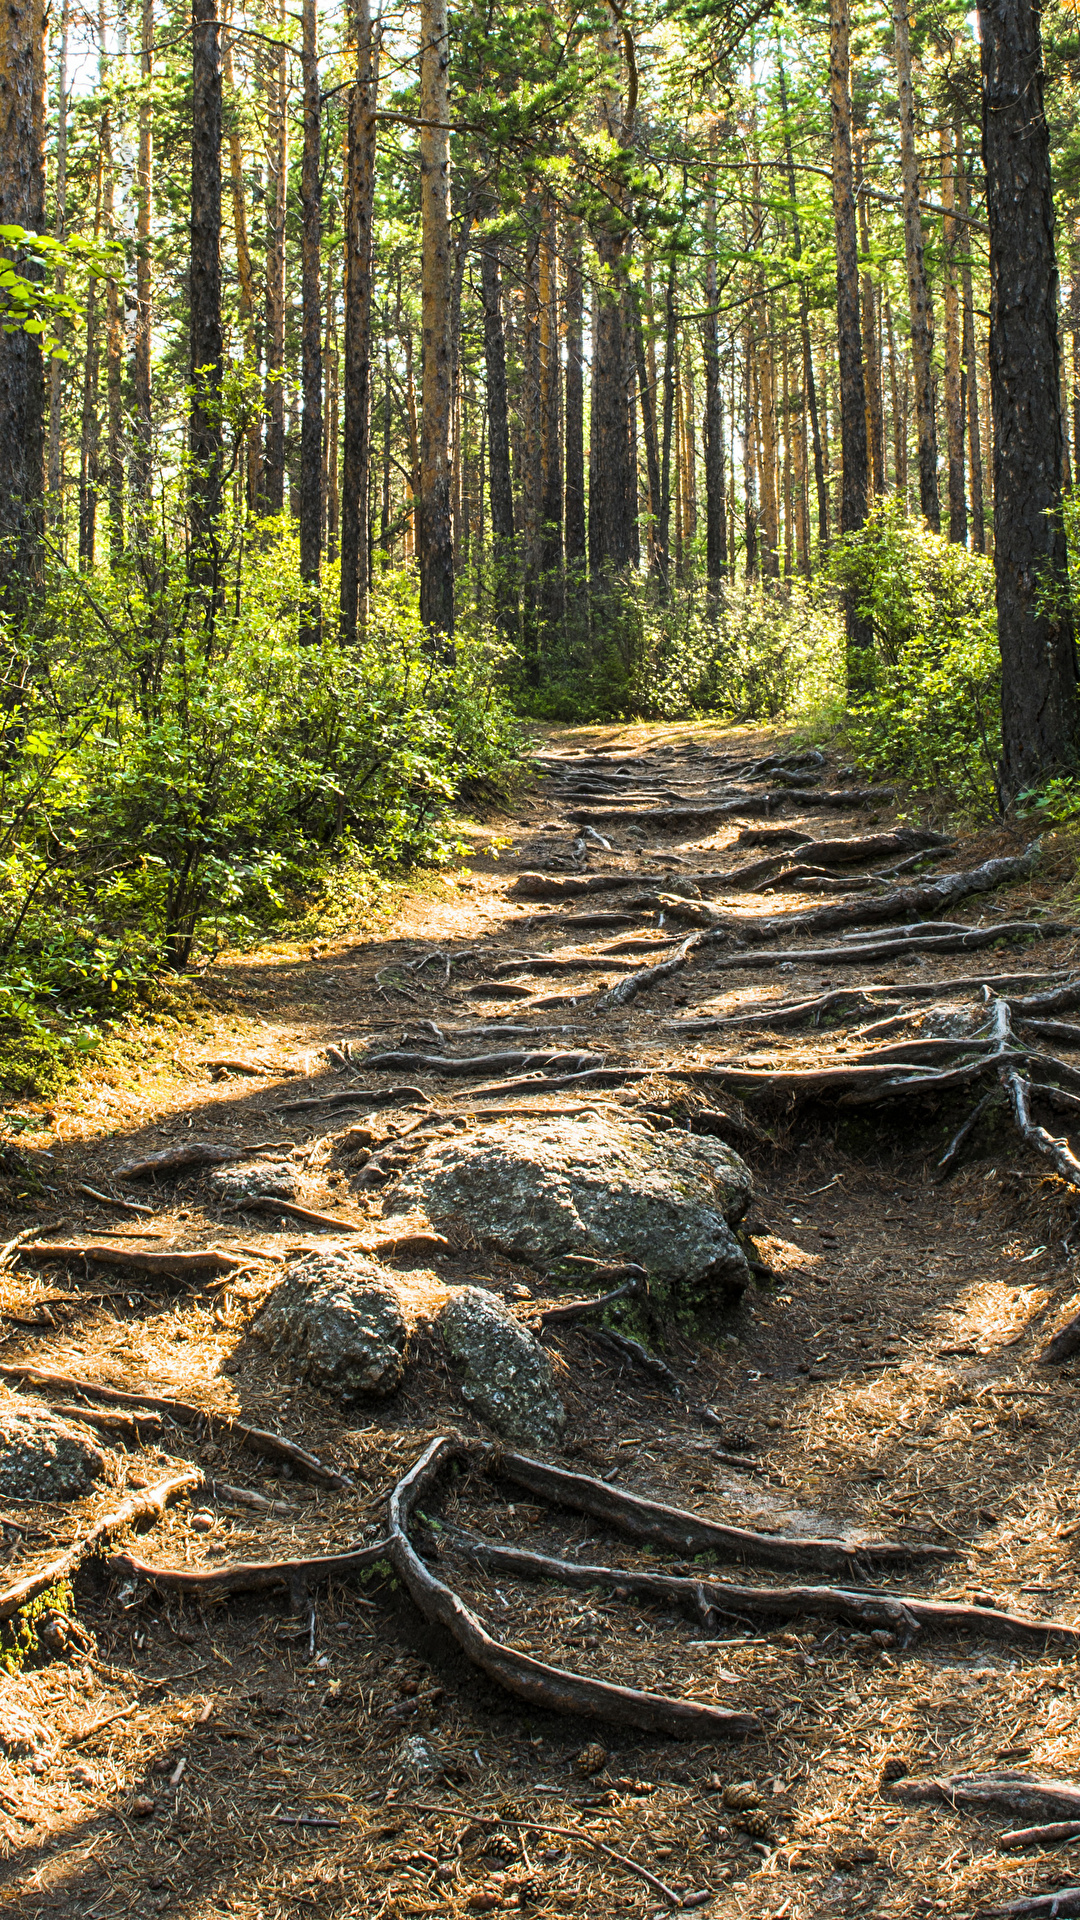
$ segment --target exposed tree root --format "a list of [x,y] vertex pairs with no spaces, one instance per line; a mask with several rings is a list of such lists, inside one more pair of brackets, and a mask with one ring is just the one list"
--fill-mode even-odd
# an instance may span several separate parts
[[[923,830],[901,828],[894,831],[855,837],[804,841],[798,847],[799,862],[809,862],[828,867],[856,864],[886,857],[891,853],[913,853],[917,859],[932,851],[947,852],[953,843],[945,835]],[[775,853],[761,858],[728,874],[725,883],[732,888],[752,888],[782,867],[787,857],[785,853]]]
[[478,1564],[514,1577],[551,1580],[577,1588],[602,1588],[664,1603],[678,1602],[699,1619],[715,1611],[759,1617],[796,1617],[802,1615],[846,1620],[858,1626],[896,1631],[904,1638],[915,1628],[985,1633],[1007,1640],[1056,1639],[1080,1645],[1080,1628],[961,1602],[932,1601],[908,1594],[817,1586],[767,1588],[723,1583],[708,1577],[695,1578],[625,1570],[603,1565],[586,1565],[493,1543],[449,1529],[454,1550]]
[[278,1104],[276,1110],[282,1113],[298,1112],[318,1108],[337,1108],[360,1105],[371,1108],[394,1105],[430,1105],[429,1095],[413,1085],[399,1085],[390,1088],[378,1089],[359,1086],[348,1090],[325,1095],[308,1097],[298,1101]]
[[155,1486],[131,1495],[116,1508],[102,1516],[88,1531],[36,1572],[29,1574],[0,1591],[0,1620],[9,1620],[31,1601],[62,1580],[68,1579],[86,1559],[92,1556],[106,1539],[120,1530],[157,1519],[171,1500],[202,1483],[203,1474],[195,1468],[159,1481]]
[[282,1461],[305,1477],[337,1489],[352,1489],[351,1480],[323,1466],[317,1457],[280,1435],[248,1425],[237,1419],[178,1400],[154,1395],[125,1392],[112,1387],[29,1365],[2,1365],[0,1376],[45,1392],[76,1393],[92,1401],[111,1403],[128,1408],[149,1408],[173,1420],[178,1425],[206,1430],[218,1437],[230,1439],[258,1456]]
[[953,1805],[1001,1809],[1011,1813],[1045,1818],[1080,1820],[1080,1786],[1070,1782],[1050,1779],[1019,1771],[1007,1770],[952,1774],[921,1779],[902,1779],[892,1788],[897,1796],[908,1803],[943,1801]]
[[640,1293],[646,1278],[645,1269],[635,1266],[626,1270],[630,1275],[624,1283],[605,1293],[589,1298],[569,1302],[545,1309],[539,1315],[535,1323],[540,1330],[574,1321],[593,1312],[601,1310],[616,1301]]
[[1052,1845],[1080,1837],[1080,1818],[1073,1820],[1060,1821],[1029,1826],[1004,1832],[998,1835],[998,1848],[1005,1851],[1017,1850],[1031,1846]]
[[603,1064],[602,1056],[579,1051],[538,1051],[517,1050],[472,1056],[450,1056],[401,1051],[366,1056],[362,1064],[367,1071],[407,1071],[444,1077],[473,1077],[492,1072],[503,1073],[520,1070],[562,1073],[577,1073]]
[[[858,987],[834,989],[823,994],[793,1002],[768,1003],[727,1015],[665,1022],[668,1029],[678,1034],[692,1035],[728,1027],[756,1027],[817,1026],[825,1013],[859,1013],[872,1006],[883,1013],[901,1009],[905,1001],[932,1001],[990,989],[1001,996],[1008,989],[1053,977],[1052,973],[1029,971],[1002,975],[969,975],[947,981],[867,984]],[[1080,985],[1070,985],[1051,994],[1030,997],[1039,1004],[1060,994],[1075,994],[1080,1003]],[[1013,1013],[1029,1004],[1029,1000],[1008,998],[1007,1003]]]
[[999,1907],[978,1909],[978,1920],[1075,1920],[1080,1914],[1080,1887],[1061,1888],[1055,1892],[1018,1900]]
[[686,1551],[711,1550],[727,1556],[782,1567],[808,1567],[830,1571],[898,1564],[910,1559],[938,1561],[954,1557],[952,1550],[934,1545],[874,1540],[857,1542],[758,1532],[731,1526],[615,1488],[601,1480],[562,1469],[520,1454],[480,1443],[466,1454],[487,1472],[526,1488],[551,1504],[590,1514],[629,1536]]
[[337,1554],[276,1561],[223,1563],[211,1567],[196,1569],[158,1566],[126,1553],[111,1556],[106,1566],[113,1577],[143,1579],[160,1591],[171,1591],[214,1598],[234,1593],[272,1590],[283,1586],[297,1605],[301,1604],[308,1585],[338,1578],[347,1579],[388,1561],[388,1540],[383,1540],[374,1544]]
[[568,818],[576,824],[588,823],[613,824],[623,821],[664,831],[696,826],[740,816],[772,815],[780,811],[786,802],[793,801],[801,808],[812,807],[855,811],[889,804],[895,797],[895,789],[886,786],[859,789],[767,790],[758,794],[745,794],[714,802],[707,801],[661,808],[606,808],[602,800],[592,807],[579,807],[568,811]]
[[94,1243],[37,1242],[18,1248],[18,1260],[37,1263],[82,1261],[86,1263],[110,1265],[164,1280],[192,1281],[240,1271],[249,1264],[245,1258],[214,1250],[161,1253]]

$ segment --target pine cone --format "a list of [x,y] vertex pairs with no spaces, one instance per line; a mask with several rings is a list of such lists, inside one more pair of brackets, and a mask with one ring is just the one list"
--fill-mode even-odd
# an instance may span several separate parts
[[770,1841],[773,1837],[773,1829],[768,1813],[761,1807],[744,1810],[738,1815],[735,1824],[752,1838],[763,1841]]
[[591,1742],[575,1756],[574,1764],[578,1773],[587,1777],[597,1774],[606,1765],[608,1757],[607,1751],[597,1742]]
[[730,1785],[723,1791],[723,1804],[728,1808],[734,1810],[746,1810],[760,1808],[762,1804],[762,1793],[750,1780]]

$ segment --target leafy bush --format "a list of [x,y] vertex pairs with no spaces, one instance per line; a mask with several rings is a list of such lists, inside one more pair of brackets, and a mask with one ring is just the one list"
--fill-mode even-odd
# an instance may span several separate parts
[[453,666],[434,656],[404,588],[377,590],[364,643],[347,650],[337,640],[330,578],[322,644],[302,646],[296,634],[300,586],[295,531],[289,523],[267,526],[257,546],[237,544],[225,602],[210,606],[193,592],[184,554],[159,539],[90,578],[59,570],[32,632],[8,633],[0,678],[0,1076],[16,1092],[48,1080],[48,1058],[93,1044],[103,1018],[145,990],[157,972],[292,916],[339,865],[381,872],[450,858],[457,849],[454,809],[469,783],[497,778],[516,754],[516,728],[496,687],[498,653],[485,633],[464,634]]
[[993,565],[988,559],[941,538],[892,500],[874,508],[863,528],[837,542],[828,564],[831,577],[871,625],[874,645],[869,659],[857,662],[856,691],[843,726],[852,755],[872,774],[900,776],[918,792],[984,820],[997,810],[996,771],[1000,748],[1000,660],[997,645]]

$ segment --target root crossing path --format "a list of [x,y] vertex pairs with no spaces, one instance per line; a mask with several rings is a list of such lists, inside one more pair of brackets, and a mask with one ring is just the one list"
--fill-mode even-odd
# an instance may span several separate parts
[[[197,1008],[135,1036],[4,1150],[5,1247],[0,1260],[0,1442],[18,1419],[54,1415],[100,1463],[88,1492],[1,1499],[0,1890],[19,1916],[370,1916],[699,1912],[764,1919],[950,1913],[1080,1911],[1076,1454],[1080,1333],[1080,919],[1064,852],[1005,830],[954,839],[913,821],[893,793],[770,736],[640,726],[550,733],[511,811],[476,828],[468,864],[412,893],[374,931],[223,961],[203,981]],[[598,1113],[720,1137],[752,1167],[756,1192],[741,1235],[755,1281],[740,1301],[691,1317],[650,1291],[646,1248],[529,1267],[473,1233],[387,1211],[395,1185],[428,1144],[508,1120]],[[418,1320],[403,1384],[387,1398],[340,1400],[267,1351],[252,1323],[290,1257],[313,1250],[359,1250],[398,1274]],[[559,1451],[511,1453],[469,1409],[424,1318],[425,1301],[463,1282],[491,1290],[544,1339],[569,1418]],[[235,1185],[253,1162],[274,1179]]]

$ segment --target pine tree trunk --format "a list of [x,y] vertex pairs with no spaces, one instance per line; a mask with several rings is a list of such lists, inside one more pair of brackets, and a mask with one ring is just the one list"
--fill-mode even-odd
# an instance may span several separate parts
[[684,469],[685,501],[685,535],[687,542],[695,541],[697,533],[697,492],[694,371],[692,361],[692,348],[688,345],[682,368],[684,407]]
[[581,569],[586,557],[586,516],[584,450],[583,334],[583,298],[580,227],[573,221],[566,235],[565,246],[567,260],[564,293],[566,340],[564,423],[565,483],[565,548],[567,567]]
[[221,499],[222,429],[220,411],[222,357],[221,276],[221,191],[222,73],[216,0],[193,0],[193,62],[190,243],[190,370],[192,397],[189,430],[191,470],[189,494],[193,573],[205,593],[208,621],[212,623],[218,592],[220,564],[218,527]]
[[893,0],[893,12],[900,120],[903,205],[911,336],[911,352],[918,444],[920,507],[924,518],[934,531],[940,531],[940,510],[937,469],[937,436],[932,364],[933,344],[932,312],[925,272],[923,236],[920,209],[920,183],[915,141],[914,97],[911,66],[909,0]]
[[[828,502],[809,320],[809,291],[805,280],[801,278],[799,287],[800,319],[804,388],[810,421],[818,515],[818,539],[823,551],[829,545]],[[796,262],[802,258],[802,244],[798,205],[796,177],[789,123],[786,78],[778,40],[778,73],[781,107],[784,124],[784,146],[792,219],[792,251]]]
[[451,335],[453,260],[450,214],[449,86],[449,38],[446,0],[421,0],[421,97],[422,325],[423,347],[419,525],[420,615],[423,625],[447,646],[453,636],[455,612],[451,509],[451,446],[453,341]]
[[344,644],[353,644],[367,623],[370,569],[367,499],[369,490],[371,394],[371,319],[378,63],[373,43],[369,0],[356,0],[357,74],[349,99],[347,180],[345,198],[344,447],[342,495],[340,601],[341,633]]
[[657,517],[661,490],[659,454],[653,389],[650,382],[644,332],[639,302],[635,298],[633,323],[635,353],[648,484],[649,528],[648,544],[650,572],[660,574]]
[[[325,543],[328,560],[333,561],[338,555],[340,524],[339,460],[340,456],[340,400],[336,289],[334,284],[333,259],[332,255],[328,258],[326,275],[324,364],[326,376],[323,489],[325,504]],[[370,534],[368,510],[368,489],[365,483],[361,515],[362,524]]]
[[[612,213],[599,224],[596,236],[599,276],[594,334],[594,381],[590,455],[590,564],[597,575],[621,574],[632,564],[637,526],[637,476],[631,469],[626,286],[629,193],[621,179],[611,190]],[[601,127],[625,154],[632,145],[637,96],[636,71],[628,29],[619,30],[621,14],[613,14],[601,43],[612,62],[628,54],[626,99],[621,107],[614,88],[606,89],[601,106]]]
[[[230,184],[237,269],[239,322],[244,344],[245,361],[253,374],[258,363],[255,321],[254,278],[248,237],[247,214],[243,169],[243,151],[238,100],[234,80],[232,35],[226,27],[223,44],[223,81],[226,101]],[[244,496],[247,505],[254,512],[258,498],[261,434],[258,416],[254,414],[246,430],[246,469]]]
[[1043,74],[1039,15],[1033,0],[980,0],[983,138],[990,247],[990,367],[994,436],[994,520],[998,629],[1002,661],[1002,759],[999,785],[1006,804],[1050,774],[1074,764],[1077,732],[1077,668],[1060,500],[1063,442],[1057,324],[1057,279],[1049,140],[1043,105]]
[[562,466],[560,436],[560,356],[559,349],[555,201],[550,189],[545,189],[541,199],[538,265],[540,445],[541,483],[540,512],[540,567],[544,631],[559,627],[563,608]]
[[153,0],[142,0],[137,154],[135,186],[137,205],[136,246],[136,310],[133,364],[135,454],[133,468],[134,511],[141,531],[147,530],[152,480],[152,388],[151,379],[152,281],[151,234],[153,171],[153,114],[151,90],[153,74],[154,36]]
[[301,277],[302,283],[301,350],[302,410],[300,460],[300,573],[306,592],[300,620],[300,642],[317,645],[321,634],[320,592],[323,518],[322,452],[321,145],[321,109],[318,60],[316,0],[302,0],[303,139],[301,183]]
[[492,556],[496,621],[503,636],[512,642],[518,635],[518,599],[515,575],[513,490],[511,466],[505,344],[499,262],[492,241],[484,244],[481,253],[481,283],[484,320],[484,339],[488,429],[489,495],[492,535]]
[[[884,495],[884,418],[881,369],[878,345],[877,291],[871,274],[866,270],[861,277],[861,310],[870,484],[875,497]],[[870,258],[870,236],[869,213],[865,195],[860,195],[858,210],[862,256],[868,263]]]
[[777,445],[776,387],[771,313],[768,301],[762,298],[757,304],[761,332],[759,338],[758,385],[761,440],[760,494],[763,535],[760,564],[763,577],[777,578],[779,574],[779,522],[778,499],[779,467]]
[[665,588],[670,579],[671,562],[670,539],[672,494],[671,489],[671,458],[675,395],[675,360],[677,319],[675,301],[677,258],[673,252],[670,262],[665,293],[664,316],[664,350],[662,374],[662,419],[659,456],[659,507],[656,526],[657,573]]
[[[109,274],[106,280],[106,486],[110,559],[115,563],[123,552],[123,485],[124,475],[122,441],[122,329],[119,288],[115,274]],[[99,138],[102,176],[102,219],[106,241],[115,243],[118,237],[115,210],[115,165],[113,147],[111,104],[107,104],[102,115]],[[99,87],[105,92],[108,84],[107,21],[105,0],[99,0],[97,22]]]
[[956,258],[959,249],[968,245],[968,231],[954,218],[949,217],[956,205],[956,166],[951,128],[942,125],[939,138],[942,180],[942,202],[948,213],[944,223],[945,327],[945,404],[948,469],[949,539],[953,544],[967,544],[967,513],[965,493],[964,420],[961,361],[962,337],[962,314]]
[[757,428],[756,423],[756,361],[752,325],[747,323],[745,339],[744,425],[743,431],[744,475],[745,576],[748,583],[758,577],[758,519],[756,469]]
[[[40,576],[45,460],[44,420],[45,386],[42,352],[36,340],[21,330],[0,333],[0,603],[11,614],[22,608]],[[44,117],[45,98],[44,17],[40,0],[8,0],[0,20],[0,223],[42,232],[45,224]]]
[[[971,247],[970,230],[965,224],[961,234],[964,256],[962,275],[963,309],[963,341],[971,505],[971,543],[976,552],[986,552],[986,539],[983,492],[984,483],[981,444],[978,369],[975,334],[973,286],[970,259]],[[970,196],[964,152],[963,116],[957,115],[955,130],[957,196],[960,213],[966,218],[970,211]]]
[[783,447],[783,514],[784,574],[787,579],[792,574],[794,548],[790,373],[788,335],[785,312],[784,317],[782,353],[782,425]]
[[[62,543],[64,534],[63,487],[63,416],[64,362],[55,354],[49,360],[49,387],[47,485],[52,521]],[[54,229],[57,238],[63,238],[66,231],[67,183],[68,90],[68,54],[70,7],[69,0],[62,0],[59,54]],[[62,264],[57,267],[55,284],[58,293],[63,294],[65,287],[65,272]]]
[[[540,522],[542,487],[541,446],[539,263],[539,233],[531,218],[529,239],[525,254],[522,379],[519,410],[522,430],[521,490],[522,547],[522,613],[523,653],[526,675],[530,685],[540,684]],[[535,201],[529,213],[535,217]]]
[[[262,66],[267,130],[266,241],[264,294],[265,436],[260,476],[259,510],[270,517],[284,512],[286,455],[285,432],[285,253],[288,170],[287,55],[283,49],[265,49]],[[279,0],[276,17],[277,34],[284,38],[286,19],[285,0]]]
[[[94,565],[99,472],[99,428],[98,411],[100,303],[97,278],[90,277],[87,291],[80,432],[78,550],[80,572]],[[100,237],[102,194],[102,173],[101,152],[99,147],[96,167],[93,235],[96,244]]]
[[[830,94],[832,117],[832,181],[837,260],[837,320],[840,391],[840,426],[843,473],[839,523],[842,534],[862,527],[866,517],[868,488],[865,380],[862,357],[856,223],[853,189],[850,77],[850,21],[847,0],[830,0]],[[864,641],[866,636],[856,633],[854,619],[849,619],[850,638]]]
[[719,338],[715,167],[718,138],[714,122],[710,130],[710,166],[705,214],[705,302],[707,310],[703,326],[705,389],[703,428],[706,511],[706,575],[710,592],[714,598],[727,571],[728,549],[725,508],[725,450]]

